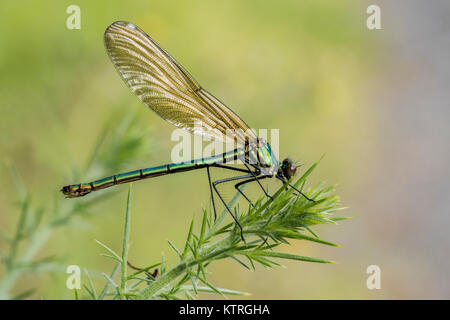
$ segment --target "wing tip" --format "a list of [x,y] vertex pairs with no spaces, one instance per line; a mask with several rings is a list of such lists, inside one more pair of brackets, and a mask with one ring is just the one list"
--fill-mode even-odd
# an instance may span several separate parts
[[107,27],[105,31],[105,38],[112,28],[113,29],[117,27],[117,26],[124,27],[128,29],[134,29],[132,30],[139,29],[135,24],[125,21],[121,21],[119,20],[114,22]]
[[138,27],[134,24],[126,21],[120,20],[118,20],[112,23],[108,26],[107,30],[112,27],[118,25],[126,27],[134,28]]
[[120,27],[134,30],[139,28],[134,24],[126,21],[120,21],[120,20],[112,23],[107,27],[104,33],[104,43],[107,49],[110,42],[110,41],[114,41],[114,37],[113,34],[117,32]]

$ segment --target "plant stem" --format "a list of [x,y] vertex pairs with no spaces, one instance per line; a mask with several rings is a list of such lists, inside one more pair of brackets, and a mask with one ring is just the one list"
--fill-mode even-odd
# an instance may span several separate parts
[[120,288],[121,293],[126,293],[127,268],[128,254],[128,247],[130,231],[131,211],[131,202],[132,186],[130,183],[128,194],[127,203],[127,207],[126,211],[125,220],[124,232],[122,249],[121,274],[121,281]]

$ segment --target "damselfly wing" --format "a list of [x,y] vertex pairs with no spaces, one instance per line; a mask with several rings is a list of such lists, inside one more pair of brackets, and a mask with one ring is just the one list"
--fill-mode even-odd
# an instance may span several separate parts
[[256,140],[256,136],[242,119],[235,113],[202,87],[175,59],[139,28],[133,24],[125,22],[116,22],[107,28],[104,39],[108,54],[121,77],[132,91],[146,105],[164,119],[178,127],[187,129],[196,134],[202,134],[222,140],[228,138],[230,133],[235,133],[234,137],[240,144],[245,144],[245,136],[241,133],[247,133],[249,140]]

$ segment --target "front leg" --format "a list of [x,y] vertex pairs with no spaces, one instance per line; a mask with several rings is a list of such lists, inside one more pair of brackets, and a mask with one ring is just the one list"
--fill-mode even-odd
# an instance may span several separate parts
[[[308,197],[301,191],[291,184],[290,185],[290,182],[288,186],[295,190],[295,191],[299,193],[294,195],[296,195],[300,194],[306,199],[309,201],[316,203],[314,202],[317,202],[313,199],[311,199]],[[277,176],[277,178],[284,184],[288,181],[283,178]],[[286,189],[287,191],[287,188]]]
[[260,181],[260,180],[271,176],[263,176],[258,178],[258,177],[261,173],[261,171],[259,167],[253,164],[251,165],[254,169],[255,167],[255,172],[251,171],[251,170],[245,161],[243,162],[246,167],[252,174],[254,178],[254,179],[259,185],[263,191],[265,195],[273,201],[273,199],[271,195],[269,194],[268,193],[262,185]]
[[264,179],[270,177],[268,176],[263,176],[259,178],[252,177],[251,179],[245,180],[240,182],[235,185],[236,190],[249,202],[252,207],[254,206],[254,205],[243,192],[240,188],[240,186],[248,183],[251,182]]
[[238,176],[223,179],[217,180],[212,183],[212,185],[215,191],[224,205],[228,212],[232,217],[240,229],[241,237],[244,242],[245,242],[245,240],[243,236],[243,229],[237,218],[232,212],[225,201],[222,196],[219,192],[216,185],[226,182],[238,180],[253,177],[253,175],[249,174],[248,175]]

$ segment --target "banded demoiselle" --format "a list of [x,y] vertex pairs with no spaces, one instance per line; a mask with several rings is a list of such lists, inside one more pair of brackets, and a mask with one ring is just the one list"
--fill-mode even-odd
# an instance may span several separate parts
[[[131,23],[119,21],[110,25],[105,32],[104,39],[107,52],[113,64],[127,85],[141,101],[161,117],[175,126],[199,134],[198,124],[201,123],[201,134],[209,138],[221,141],[233,140],[237,148],[225,153],[184,162],[167,164],[113,175],[96,181],[65,186],[60,191],[69,198],[84,196],[90,193],[119,184],[197,169],[206,168],[214,212],[216,216],[213,189],[241,230],[241,238],[243,229],[217,189],[217,185],[231,181],[238,181],[234,186],[251,205],[252,203],[239,187],[250,182],[257,182],[267,197],[272,198],[259,181],[268,178],[275,178],[285,183],[296,173],[296,164],[288,157],[280,163],[272,151],[268,142],[258,137],[239,116],[208,92],[167,52],[138,27]],[[221,168],[241,173],[240,175],[211,182],[210,167]],[[238,160],[245,168],[234,167],[226,164]],[[309,200],[314,202],[292,185],[288,185]]]

